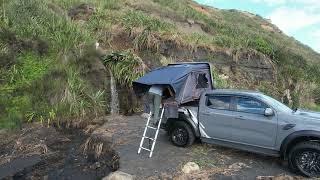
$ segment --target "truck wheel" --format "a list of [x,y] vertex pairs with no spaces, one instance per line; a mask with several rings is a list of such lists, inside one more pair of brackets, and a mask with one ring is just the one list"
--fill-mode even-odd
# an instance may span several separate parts
[[293,147],[289,153],[288,159],[290,167],[293,170],[297,170],[303,175],[309,177],[320,177],[320,144],[316,142],[303,142]]
[[186,147],[192,145],[195,139],[194,133],[193,132],[190,126],[186,123],[182,121],[179,121],[174,123],[172,128],[170,132],[170,138],[173,144],[180,147]]

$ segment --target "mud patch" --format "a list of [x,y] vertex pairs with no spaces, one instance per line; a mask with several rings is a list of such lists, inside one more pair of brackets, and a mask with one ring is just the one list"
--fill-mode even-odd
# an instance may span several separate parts
[[[36,125],[32,124],[25,127],[19,133],[15,133],[9,136],[7,135],[1,135],[1,147],[0,155],[1,159],[0,164],[0,172],[8,166],[15,171],[2,173],[2,177],[26,179],[94,179],[101,178],[107,175],[112,171],[117,169],[119,166],[119,157],[115,151],[111,148],[111,143],[92,138],[91,143],[87,144],[89,136],[84,134],[81,130],[75,129],[63,129],[47,128],[40,125]],[[95,143],[102,147],[98,158],[90,158],[90,151],[96,148]],[[84,147],[86,147],[86,151],[84,151]]]
[[138,134],[133,131],[129,126],[128,124],[127,117],[120,115],[116,116],[116,115],[112,116],[106,116],[105,118],[106,122],[102,125],[98,127],[93,130],[92,135],[93,136],[99,137],[105,141],[112,141],[113,148],[116,146],[118,146],[129,143],[131,139],[131,136],[138,136]]
[[0,29],[0,39],[4,42],[8,44],[11,51],[16,52],[14,53],[19,53],[26,50],[30,50],[40,54],[41,55],[47,54],[49,46],[48,45],[45,41],[38,38],[28,39],[23,39],[19,38],[13,33],[6,29]]
[[[83,152],[89,162],[95,163],[94,166],[98,167],[96,168],[101,168],[102,166],[109,167],[110,167],[112,171],[119,169],[119,161],[120,157],[117,154],[109,145],[111,142],[105,140],[103,137],[99,136],[95,136],[93,135],[88,138],[82,146]],[[109,157],[110,154],[113,154],[112,158]]]
[[95,10],[95,7],[91,6],[93,5],[82,3],[84,4],[81,4],[70,9],[68,13],[68,16],[73,20],[88,20],[91,15],[94,14]]

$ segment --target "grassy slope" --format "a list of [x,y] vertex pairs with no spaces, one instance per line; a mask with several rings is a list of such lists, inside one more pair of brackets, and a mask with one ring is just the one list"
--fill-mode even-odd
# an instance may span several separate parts
[[[90,1],[80,0],[47,0],[43,2],[38,0],[13,0],[9,2],[2,0],[1,5],[0,26],[2,30],[0,40],[0,56],[9,62],[1,64],[0,94],[0,127],[14,127],[22,120],[39,120],[46,123],[62,118],[85,116],[104,112],[100,110],[107,104],[103,100],[103,89],[99,90],[92,88],[80,75],[80,69],[86,68],[81,60],[81,56],[85,56],[85,50],[96,41],[100,41],[110,50],[118,49],[113,44],[112,35],[120,30],[134,35],[132,41],[132,47],[127,47],[137,53],[151,48],[153,53],[157,53],[159,40],[173,40],[183,46],[193,47],[202,46],[214,49],[227,49],[235,50],[250,49],[261,52],[270,58],[277,67],[279,79],[285,79],[289,77],[300,84],[316,88],[320,82],[318,75],[320,55],[292,38],[278,32],[276,28],[261,17],[233,10],[220,10],[201,6],[189,0],[127,0],[123,1],[111,0],[94,0]],[[81,3],[89,3],[95,7],[95,13],[85,21],[73,21],[67,16],[68,10]],[[200,24],[202,31],[185,31],[178,26],[183,22],[189,21]],[[262,28],[261,24],[274,28],[275,32]],[[32,47],[25,47],[22,42],[30,42],[34,42]],[[315,96],[309,92],[302,92],[310,96]],[[224,87],[226,82],[219,80]],[[272,88],[265,86],[266,91]]]
[[[3,62],[1,70],[1,88],[0,105],[2,109],[0,118],[0,126],[9,128],[14,127],[20,124],[21,120],[30,121],[36,120],[49,124],[58,117],[74,117],[83,116],[92,111],[96,111],[97,106],[103,105],[101,98],[102,96],[102,91],[95,91],[84,82],[80,76],[81,60],[76,56],[81,56],[80,49],[84,48],[86,44],[90,44],[91,35],[86,31],[81,29],[78,25],[71,22],[63,16],[58,15],[48,8],[48,4],[37,1],[17,1],[2,2],[1,24],[2,36],[0,43],[2,48],[1,53],[1,57],[9,57],[7,63]],[[39,53],[38,48],[39,42],[43,42],[43,46],[47,47],[45,53]],[[35,43],[29,47],[31,42]]]

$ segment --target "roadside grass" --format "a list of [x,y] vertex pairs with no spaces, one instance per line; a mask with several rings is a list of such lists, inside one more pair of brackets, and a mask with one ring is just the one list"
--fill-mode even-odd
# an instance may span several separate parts
[[214,161],[212,157],[208,156],[208,154],[212,151],[212,147],[211,149],[210,145],[204,144],[200,144],[202,145],[196,145],[192,146],[192,150],[191,154],[193,158],[192,160],[200,166],[200,168],[213,168],[217,166],[217,162]]
[[320,112],[320,105],[315,105],[317,106],[310,108],[313,110]]
[[301,106],[303,107],[302,108],[308,109],[308,110],[320,112],[320,105],[310,103],[306,105]]
[[230,88],[232,87],[232,83],[228,81],[229,80],[225,78],[224,75],[220,74],[219,73],[217,69],[213,66],[211,66],[211,75],[213,78],[214,87],[220,89]]

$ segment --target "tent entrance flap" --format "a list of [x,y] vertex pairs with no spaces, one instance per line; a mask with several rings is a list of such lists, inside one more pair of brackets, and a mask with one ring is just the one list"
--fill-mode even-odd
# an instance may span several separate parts
[[210,89],[211,85],[209,79],[210,78],[206,72],[207,71],[196,71],[194,72],[189,73],[188,77],[183,87],[183,90],[179,98],[179,102],[181,102],[181,104],[185,103],[199,99],[203,91]]

